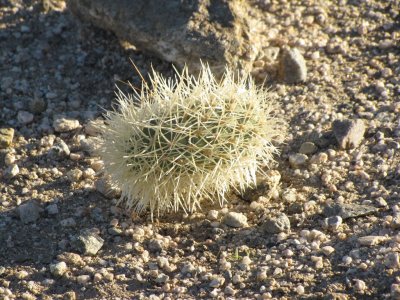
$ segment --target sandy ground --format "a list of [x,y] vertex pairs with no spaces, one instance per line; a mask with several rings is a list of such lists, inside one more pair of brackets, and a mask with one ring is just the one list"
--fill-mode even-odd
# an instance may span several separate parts
[[[90,124],[101,117],[104,108],[111,108],[116,83],[125,90],[124,80],[140,86],[140,80],[128,60],[133,60],[145,77],[151,65],[167,76],[173,74],[171,65],[139,51],[122,47],[114,35],[78,21],[65,10],[61,1],[0,1],[0,128],[14,128],[13,144],[0,152],[0,299],[341,299],[400,299],[400,205],[400,122],[399,1],[257,1],[271,43],[266,48],[284,44],[298,47],[306,59],[308,77],[306,83],[293,85],[271,81],[271,97],[278,98],[290,127],[287,141],[272,168],[280,181],[273,191],[267,181],[244,198],[233,194],[228,205],[222,209],[216,204],[205,204],[203,211],[187,216],[174,212],[151,223],[147,215],[138,216],[116,206],[116,200],[105,197],[96,183],[100,178],[98,158],[91,155],[97,137]],[[362,119],[366,127],[361,143],[354,149],[341,150],[332,130],[332,123],[338,119]],[[237,229],[227,226],[225,217],[230,211],[246,215],[248,225]],[[304,152],[305,160],[297,166],[289,162],[289,157]],[[79,242],[84,235],[95,242],[82,248]],[[63,117],[71,120],[61,132],[57,125]],[[314,144],[308,152],[300,148],[306,141]]]

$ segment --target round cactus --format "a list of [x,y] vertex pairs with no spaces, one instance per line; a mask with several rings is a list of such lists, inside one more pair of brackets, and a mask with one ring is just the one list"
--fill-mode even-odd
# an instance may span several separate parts
[[119,107],[115,110],[106,113],[106,125],[102,130],[102,140],[101,154],[106,172],[122,191],[121,201],[125,202],[128,209],[133,209],[139,212],[149,207],[152,217],[154,212],[162,213],[170,209],[192,211],[200,207],[201,200],[208,199],[213,200],[218,199],[221,204],[226,200],[226,194],[232,187],[240,192],[256,183],[256,172],[262,172],[261,168],[269,164],[278,150],[274,144],[282,141],[285,133],[285,123],[278,112],[276,103],[269,98],[266,91],[256,86],[249,76],[240,76],[227,69],[221,80],[215,80],[208,66],[204,66],[198,77],[187,74],[187,69],[177,74],[175,79],[167,79],[153,71],[150,82],[150,86],[144,85],[141,92],[127,95],[119,91],[117,97]]

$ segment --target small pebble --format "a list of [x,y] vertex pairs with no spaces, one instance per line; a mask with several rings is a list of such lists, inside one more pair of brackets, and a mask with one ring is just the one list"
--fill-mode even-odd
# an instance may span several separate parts
[[362,280],[356,279],[354,280],[355,282],[354,287],[355,291],[362,293],[363,293],[366,288],[366,283]]
[[82,174],[83,178],[87,179],[91,179],[95,177],[96,173],[92,168],[86,168],[83,172]]
[[17,164],[13,164],[9,166],[8,166],[5,171],[5,176],[8,178],[12,178],[18,175],[20,171],[18,166]]
[[78,276],[77,277],[77,283],[80,284],[84,285],[88,283],[90,280],[91,279],[89,275],[80,275]]
[[58,205],[56,204],[51,204],[47,206],[46,209],[47,213],[50,215],[55,215],[59,213]]
[[54,120],[53,125],[54,130],[57,132],[63,133],[64,132],[68,132],[76,129],[80,127],[80,124],[78,120],[62,118],[57,118],[59,119]]
[[399,269],[400,267],[400,257],[399,253],[395,252],[391,252],[393,253],[387,253],[384,259],[384,264],[385,262],[386,267],[393,269]]
[[4,158],[4,162],[6,166],[9,166],[13,165],[16,160],[16,158],[14,154],[9,152],[9,153],[6,154]]
[[218,214],[219,214],[217,210],[210,210],[207,215],[207,218],[212,221],[218,220]]
[[12,128],[0,128],[0,149],[4,149],[10,147],[12,143],[14,135],[14,129]]
[[85,266],[85,263],[81,256],[79,254],[70,252],[65,252],[63,253],[58,255],[57,258],[58,260],[63,261],[67,264],[72,266],[79,267],[79,268]]
[[213,278],[212,276],[210,283],[209,282],[209,287],[216,288],[220,287],[225,281],[226,280],[222,277],[214,276]]
[[328,160],[328,154],[322,152],[312,156],[310,160],[310,164],[316,164],[318,165],[326,163]]
[[358,147],[364,138],[364,134],[366,129],[364,122],[360,119],[355,120],[346,120],[342,121],[338,120],[335,120],[332,125],[334,134],[338,142],[341,149],[345,149],[354,148]]
[[65,262],[60,262],[50,265],[50,271],[53,275],[57,276],[61,276],[65,274],[67,272],[68,268]]
[[29,273],[27,271],[23,270],[22,270],[18,272],[14,275],[19,279],[23,279],[29,276]]
[[236,291],[231,285],[227,285],[224,290],[224,292],[226,295],[233,296],[236,294]]
[[27,111],[19,111],[17,117],[19,123],[23,125],[25,125],[29,124],[33,121],[34,117],[35,116],[31,113]]
[[289,232],[290,230],[290,221],[288,217],[284,214],[282,212],[282,214],[274,218],[269,219],[265,221],[262,227],[263,230],[268,233],[275,234],[282,232]]
[[379,244],[385,241],[387,241],[387,238],[384,236],[366,236],[358,238],[358,243],[363,246],[374,246]]
[[240,228],[247,226],[247,218],[244,214],[235,212],[229,212],[224,216],[223,221],[224,224],[231,227]]
[[298,295],[303,295],[305,293],[305,289],[304,286],[300,285],[298,285],[295,290]]
[[74,248],[78,250],[80,252],[85,255],[92,255],[92,256],[96,255],[99,250],[100,250],[104,243],[104,240],[97,234],[90,231],[84,230],[81,234],[77,236],[76,240],[73,243]]
[[308,159],[307,155],[299,153],[294,153],[296,154],[291,154],[289,157],[289,164],[290,164],[292,168],[297,169],[302,167],[306,165]]
[[35,202],[33,201],[29,201],[29,202],[21,204],[18,208],[18,213],[21,220],[25,224],[34,222],[39,219],[40,215],[40,213],[42,210],[39,205]]
[[62,139],[58,138],[57,138],[54,144],[51,149],[51,151],[61,157],[69,156],[70,154],[70,150],[68,146]]
[[80,180],[83,174],[83,172],[81,170],[77,169],[73,169],[71,170],[67,173],[67,175],[68,179],[72,182],[76,182]]
[[303,82],[307,80],[307,70],[306,63],[303,56],[297,48],[290,49],[286,48],[281,50],[279,62],[279,76],[281,80],[289,84],[294,83]]
[[91,166],[92,169],[96,172],[98,172],[102,170],[104,165],[103,161],[99,160],[96,160],[92,162],[90,166]]
[[324,226],[329,229],[332,230],[337,230],[341,225],[343,221],[342,217],[338,216],[334,216],[332,217],[326,218],[324,221]]
[[322,253],[326,255],[327,256],[328,256],[334,252],[336,250],[331,246],[325,246],[321,248]]
[[318,149],[316,145],[314,143],[310,142],[306,142],[302,144],[299,150],[299,153],[307,155],[314,154]]
[[342,258],[342,262],[346,265],[350,265],[352,262],[352,258],[349,256],[345,256]]

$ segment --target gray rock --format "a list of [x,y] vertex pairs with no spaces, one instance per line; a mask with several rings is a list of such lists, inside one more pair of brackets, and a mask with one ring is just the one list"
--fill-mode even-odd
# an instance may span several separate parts
[[368,205],[350,204],[335,204],[333,205],[329,205],[325,206],[324,211],[324,215],[328,217],[337,216],[339,216],[343,218],[341,219],[346,219],[364,216],[375,213],[379,210],[373,206]]
[[332,126],[334,134],[338,142],[339,146],[343,149],[356,148],[360,144],[363,139],[366,128],[364,122],[360,119],[355,120],[343,120],[345,121],[335,120]]
[[155,0],[117,1],[99,0],[69,0],[68,6],[72,12],[80,18],[115,33],[122,40],[132,44],[146,52],[152,53],[161,58],[182,67],[187,64],[190,72],[195,73],[200,69],[200,60],[209,63],[214,72],[222,72],[226,65],[247,69],[251,68],[251,61],[261,49],[260,34],[256,35],[255,30],[250,31],[253,21],[249,13],[250,7],[246,1],[234,0],[229,1],[217,0],[211,2],[206,0],[195,0],[187,1],[175,0],[163,1]]
[[182,267],[181,269],[181,273],[185,275],[186,274],[195,272],[196,270],[195,266],[190,262],[185,262]]
[[4,149],[9,147],[11,146],[14,135],[14,129],[12,128],[0,128],[0,149]]
[[225,278],[223,277],[214,275],[213,277],[212,275],[209,285],[209,287],[213,288],[217,288],[224,284],[225,280]]
[[100,250],[104,243],[104,240],[97,234],[88,230],[85,230],[78,236],[76,238],[72,243],[72,244],[76,250],[85,255],[92,255],[92,256],[96,255],[99,250]]
[[168,281],[169,280],[169,276],[163,273],[159,274],[155,280],[155,282],[160,283],[164,283]]
[[5,171],[4,174],[7,178],[12,178],[19,174],[19,168],[17,164],[13,164],[9,166],[8,166]]
[[295,169],[303,167],[306,164],[308,159],[307,155],[299,153],[296,153],[289,156],[289,163],[291,166],[291,167]]
[[296,83],[303,82],[307,80],[307,69],[306,64],[304,58],[300,52],[297,48],[287,49],[289,48],[285,48],[281,50],[279,62],[279,72],[278,70],[280,80],[281,80],[287,83]]
[[282,213],[282,214],[274,218],[269,219],[265,221],[265,222],[262,226],[262,230],[268,233],[272,234],[276,234],[282,232],[289,232],[291,227],[289,218],[285,215],[287,214]]
[[235,212],[229,212],[224,216],[223,221],[224,224],[231,227],[239,228],[247,226],[247,218],[244,214]]
[[385,255],[385,257],[384,262],[386,266],[387,267],[392,269],[396,269],[400,268],[400,257],[399,253],[395,252],[391,252]]
[[151,239],[149,242],[148,247],[150,251],[155,252],[159,252],[163,250],[163,244],[162,240],[158,239]]
[[20,218],[22,222],[26,224],[29,223],[35,222],[40,216],[40,214],[42,210],[40,206],[35,202],[34,201],[30,201],[22,204],[18,207],[17,211]]
[[55,215],[59,213],[58,205],[56,204],[51,204],[47,206],[46,209],[47,213],[50,215]]
[[55,276],[61,276],[65,274],[67,272],[68,268],[65,262],[57,262],[59,263],[51,264],[50,267],[50,272]]
[[388,240],[388,238],[384,236],[365,236],[357,238],[357,242],[362,246],[375,246],[383,242]]
[[55,120],[54,119],[53,126],[54,130],[61,133],[64,132],[68,132],[76,129],[80,127],[80,124],[78,120],[72,119],[63,118],[59,118]]
[[62,139],[58,138],[57,138],[54,144],[51,149],[51,152],[56,155],[62,157],[69,156],[70,154],[70,150],[68,146]]
[[207,218],[212,221],[214,221],[218,219],[218,216],[219,214],[217,210],[210,210],[207,215]]
[[314,143],[310,142],[304,142],[301,146],[299,150],[299,153],[307,155],[312,154],[314,154],[318,149],[316,145]]
[[341,216],[334,216],[327,218],[324,220],[324,224],[326,228],[328,228],[332,230],[337,230],[340,226],[342,224],[343,220]]
[[19,111],[17,115],[18,122],[23,125],[26,125],[32,122],[34,118],[34,115],[31,113],[27,111]]
[[119,228],[113,227],[112,227],[108,229],[108,233],[113,236],[119,236],[123,234],[123,230]]
[[393,218],[390,225],[392,229],[399,229],[400,227],[400,214],[398,213],[396,213],[393,217]]

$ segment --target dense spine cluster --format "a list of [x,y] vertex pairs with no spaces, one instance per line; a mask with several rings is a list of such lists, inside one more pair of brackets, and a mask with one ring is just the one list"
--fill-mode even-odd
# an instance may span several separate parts
[[256,172],[262,172],[261,167],[269,164],[278,150],[274,144],[281,141],[285,133],[285,124],[278,112],[276,104],[270,100],[266,91],[257,87],[248,76],[237,76],[228,69],[221,80],[216,80],[208,67],[204,66],[198,77],[190,76],[186,69],[176,75],[176,79],[166,79],[154,71],[149,86],[145,85],[141,92],[128,95],[118,92],[119,109],[106,113],[107,124],[103,129],[103,143],[101,152],[106,172],[122,190],[121,201],[125,202],[128,209],[133,209],[139,212],[150,207],[151,213],[162,213],[169,209],[192,211],[200,207],[200,201],[206,199],[218,199],[221,204],[226,200],[226,193],[231,187],[240,191],[256,183]]

